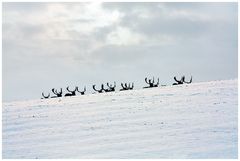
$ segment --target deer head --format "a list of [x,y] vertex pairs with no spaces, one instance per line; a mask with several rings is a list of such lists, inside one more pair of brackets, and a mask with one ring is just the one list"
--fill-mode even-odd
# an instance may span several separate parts
[[80,94],[81,92],[81,95],[84,95],[86,91],[86,86],[85,86],[83,91],[79,91],[77,86],[77,90]]
[[144,87],[142,88],[147,88],[158,87],[159,83],[159,79],[158,77],[158,81],[155,85],[154,83],[155,81],[154,80],[154,76],[152,80],[151,79],[147,79],[147,78],[146,76],[145,81],[146,83],[150,85],[148,87]]
[[132,82],[132,87],[130,83],[129,84],[125,83],[126,84],[121,83],[122,89],[119,90],[121,91],[128,90],[132,90],[134,88],[134,84]]
[[104,89],[104,85],[102,83],[101,88],[102,89],[98,90],[94,87],[97,85],[93,85],[93,89],[99,93],[103,93]]
[[121,83],[122,89],[119,90],[121,91],[128,90],[127,86],[126,88],[126,84],[125,82],[125,87],[123,83]]
[[111,83],[111,86],[108,82],[107,85],[109,88],[109,92],[115,91],[116,86],[116,82],[115,81],[113,86]]
[[173,83],[173,85],[176,85],[183,84],[184,76],[180,79],[182,80],[177,80],[176,76],[175,75],[174,80],[178,83]]
[[173,85],[179,85],[185,83],[189,84],[192,83],[192,75],[190,81],[189,82],[185,81],[185,76],[182,76],[181,80],[177,80],[175,76],[174,79],[177,83],[173,83]]
[[66,90],[70,92],[71,93],[66,93],[65,96],[75,96],[76,94],[77,87],[76,86],[74,91],[73,89],[73,91],[69,90],[69,85],[66,89],[68,89]]
[[62,89],[61,87],[60,92],[56,92],[58,91],[53,88],[52,91],[56,96],[52,96],[51,98],[62,97]]

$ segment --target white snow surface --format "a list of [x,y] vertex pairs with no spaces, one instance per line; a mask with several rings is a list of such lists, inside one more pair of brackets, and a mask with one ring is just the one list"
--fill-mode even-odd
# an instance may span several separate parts
[[237,79],[233,80],[217,81],[199,83],[195,83],[187,85],[171,86],[106,93],[71,97],[33,100],[28,101],[3,103],[2,124],[2,155],[4,159],[15,158],[44,158],[67,159],[108,158],[115,159],[124,158],[133,159],[156,158],[160,159],[167,158],[179,159],[192,158],[238,158],[238,90]]

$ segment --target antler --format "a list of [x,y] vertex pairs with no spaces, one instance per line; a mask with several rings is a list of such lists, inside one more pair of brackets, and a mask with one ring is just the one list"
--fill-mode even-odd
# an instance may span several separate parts
[[184,76],[183,82],[188,84],[192,83],[192,75],[191,78],[189,82],[187,82],[186,83],[185,78]]
[[53,87],[52,91],[56,96],[57,94],[57,93]]
[[60,92],[57,92],[57,89],[56,92],[59,96],[60,95],[62,94],[62,88],[60,88]]
[[157,83],[156,85],[159,85],[159,77]]
[[86,92],[86,86],[84,86],[84,91],[82,92]]
[[43,92],[42,91],[42,95],[45,99],[50,97],[50,93],[46,96],[45,97]]
[[85,95],[84,94],[86,91],[86,86],[84,86],[84,91],[79,91],[77,86],[77,88],[76,88],[79,93],[81,93],[81,95]]
[[76,86],[74,91],[69,90],[69,85],[66,89],[70,92],[72,93],[76,91],[78,87],[77,88]]
[[120,89],[120,91],[127,90],[128,90],[128,87],[127,89],[126,84],[125,82],[125,87],[123,83],[121,83],[122,89]]
[[176,79],[176,75],[174,78],[174,80],[178,83],[182,83],[183,76],[182,79],[180,81]]
[[62,97],[62,88],[60,88],[60,92],[57,92],[57,90],[53,88],[52,91],[56,96],[51,97],[53,98],[58,97]]
[[134,84],[133,82],[131,88],[129,83],[129,88],[131,91],[134,87]]
[[145,81],[147,84],[150,84],[150,79],[148,83],[147,78],[146,76]]
[[108,82],[107,85],[109,88],[115,88],[116,86],[116,82],[114,82],[114,86],[111,84],[110,86]]
[[109,88],[112,88],[112,85],[108,85],[110,84],[108,82],[107,85]]
[[101,93],[102,93],[104,89],[104,85],[102,83],[101,88],[102,89],[98,90],[94,87],[97,85],[93,85],[93,89],[98,92]]
[[93,89],[98,92],[98,90],[94,87],[97,85],[93,85]]
[[182,76],[181,81],[183,83],[185,79],[185,76]]
[[125,85],[125,89],[128,89],[128,86],[126,82]]

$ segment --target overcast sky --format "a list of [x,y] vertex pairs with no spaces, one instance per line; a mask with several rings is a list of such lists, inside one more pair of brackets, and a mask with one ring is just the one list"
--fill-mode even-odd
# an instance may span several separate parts
[[3,61],[3,101],[9,101],[41,98],[41,92],[48,93],[53,87],[57,88],[69,86],[83,88],[86,84],[88,93],[94,92],[90,85],[95,84],[99,87],[103,83],[116,81],[118,86],[122,82],[135,82],[135,88],[141,88],[146,85],[144,81],[144,77],[160,77],[160,84],[170,85],[175,82],[172,77],[185,75],[188,80],[192,74],[194,82],[231,79],[237,78],[237,50],[238,46],[237,39],[237,3],[95,3],[38,3],[3,3],[2,35]]

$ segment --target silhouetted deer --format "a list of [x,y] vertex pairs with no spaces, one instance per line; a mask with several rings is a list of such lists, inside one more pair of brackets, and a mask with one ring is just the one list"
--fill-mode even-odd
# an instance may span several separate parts
[[46,97],[42,91],[42,94],[43,98],[41,98],[41,99],[45,98],[43,99],[48,99],[50,96],[50,92]]
[[104,85],[102,83],[101,88],[102,89],[98,90],[94,87],[97,85],[93,85],[93,89],[99,93],[103,93],[104,89]]
[[128,90],[132,90],[134,87],[134,83],[132,83],[132,87],[130,83],[127,85],[127,83],[123,84],[124,83],[121,83],[122,89],[119,90],[121,91]]
[[63,97],[62,96],[62,87],[60,91],[61,92],[56,92],[58,91],[53,88],[52,91],[56,96],[52,96],[51,98]]
[[68,96],[75,96],[76,95],[77,87],[74,88],[76,89],[72,91],[68,89],[70,88],[68,87],[66,88],[68,92],[69,91],[71,93],[67,93],[66,92],[65,97]]
[[106,92],[111,92],[115,91],[116,86],[116,82],[115,81],[113,86],[112,83],[110,86],[109,83],[107,83],[108,89],[104,89],[104,88],[102,89]]
[[184,76],[183,82],[188,84],[192,83],[192,75],[191,78],[189,82],[187,82],[186,83],[185,78]]
[[159,83],[159,79],[158,77],[158,81],[155,85],[154,82],[154,76],[152,82],[151,79],[147,80],[149,79],[145,78],[145,82],[150,85],[148,87],[144,87],[142,88],[147,88],[158,87]]
[[175,75],[174,80],[178,83],[173,83],[173,85],[178,85],[183,84],[184,76],[180,79],[182,80],[177,80],[176,76]]
[[84,87],[84,91],[79,91],[78,87],[76,87],[77,91],[82,95],[84,95],[86,91],[86,87]]
[[177,83],[173,83],[173,85],[180,85],[184,83],[190,84],[192,81],[192,75],[190,81],[188,82],[185,81],[185,76],[182,76],[181,80],[177,80],[175,76],[174,79]]

